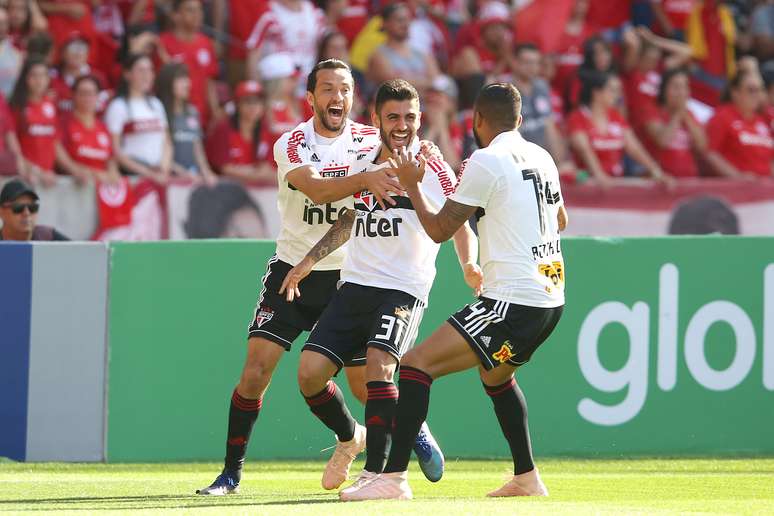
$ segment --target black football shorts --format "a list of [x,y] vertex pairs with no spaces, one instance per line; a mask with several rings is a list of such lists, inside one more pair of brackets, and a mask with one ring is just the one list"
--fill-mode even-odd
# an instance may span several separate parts
[[310,335],[303,349],[320,353],[326,356],[340,368],[366,351],[368,347],[374,347],[387,352],[399,361],[403,355],[415,342],[424,310],[424,303],[407,293],[397,290],[366,286],[350,283],[344,283],[331,300]]
[[451,316],[448,321],[465,339],[479,358],[483,367],[488,370],[504,363],[516,366],[522,365],[529,361],[536,349],[545,341],[555,328],[562,314],[563,307],[545,308],[526,306],[481,297],[477,302],[469,304]]

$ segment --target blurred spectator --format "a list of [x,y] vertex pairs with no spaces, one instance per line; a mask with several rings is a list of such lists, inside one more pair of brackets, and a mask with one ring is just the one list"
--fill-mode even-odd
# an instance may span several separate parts
[[567,91],[566,104],[569,108],[573,108],[578,105],[580,93],[584,82],[588,77],[596,76],[600,73],[613,73],[618,71],[611,46],[605,39],[598,35],[594,35],[583,43],[583,61],[571,79]]
[[[214,18],[215,29],[221,34],[226,34],[226,41],[227,49],[226,53],[227,77],[229,84],[236,85],[245,75],[245,62],[247,55],[246,43],[259,17],[267,8],[268,0],[217,0]],[[228,18],[228,26],[226,29],[226,18]],[[224,15],[227,9],[228,16]]]
[[204,151],[202,127],[197,109],[190,101],[192,85],[187,66],[183,63],[172,62],[165,65],[159,70],[156,86],[156,93],[164,106],[167,117],[167,122],[173,146],[172,170],[179,175],[197,180],[203,180],[209,185],[215,184],[217,179],[208,162]]
[[707,141],[704,129],[687,108],[690,95],[689,74],[685,69],[679,68],[665,72],[658,91],[656,108],[651,113],[645,124],[648,137],[648,147],[656,160],[666,172],[676,177],[694,177],[698,175],[698,168],[695,153],[703,157],[706,151]]
[[27,57],[36,56],[42,59],[49,68],[55,65],[55,50],[54,41],[48,33],[34,33],[27,40],[26,53]]
[[123,66],[123,76],[115,98],[109,105],[105,117],[106,124],[111,134],[113,148],[122,173],[147,177],[159,184],[166,184],[170,176],[172,155],[172,147],[167,131],[167,120],[165,110],[159,99],[152,95],[154,78],[153,65],[149,56],[140,54],[133,54],[128,57]]
[[36,224],[37,216],[40,207],[39,198],[33,187],[19,179],[12,179],[5,184],[0,192],[0,218],[3,223],[0,233],[0,241],[65,241],[69,239],[53,228],[46,226],[40,226]]
[[275,167],[273,152],[274,143],[280,138],[282,134],[293,129],[299,124],[312,116],[312,109],[306,99],[300,99],[294,95],[299,86],[299,79],[298,72],[286,54],[274,54],[263,59],[259,65],[266,113],[261,124],[261,131],[257,157],[260,161],[264,161]]
[[768,120],[771,133],[774,134],[774,70],[766,75],[765,82],[768,100],[764,108],[764,117]]
[[15,131],[13,117],[4,96],[0,93],[0,176],[13,176],[23,173],[24,169],[23,159],[21,153]]
[[188,219],[185,223],[185,230],[188,238],[268,238],[268,233],[264,216],[260,208],[249,195],[243,186],[237,183],[227,181],[223,181],[212,187],[201,186],[192,192],[189,201]]
[[565,113],[564,112],[564,101],[560,92],[555,85],[554,81],[556,77],[558,55],[543,53],[540,66],[540,78],[544,80],[550,87],[550,101],[555,123],[560,130],[560,134],[564,132]]
[[248,79],[259,79],[258,63],[265,56],[281,52],[288,53],[292,58],[294,65],[300,69],[302,76],[306,76],[314,65],[318,42],[325,28],[325,20],[323,12],[317,8],[308,0],[270,0],[267,9],[258,19],[246,43],[248,54],[245,74]]
[[652,11],[655,19],[654,30],[659,34],[677,40],[685,40],[685,30],[688,19],[696,1],[694,0],[650,0]]
[[692,54],[689,46],[680,42],[657,36],[645,27],[638,27],[639,42],[638,57],[632,69],[625,73],[625,97],[627,104],[627,111],[629,122],[639,137],[645,137],[644,124],[656,106],[656,99],[661,81],[661,73],[665,70],[676,68],[688,63]]
[[236,111],[230,122],[224,123],[216,129],[208,140],[207,149],[211,161],[219,170],[221,175],[232,178],[244,183],[268,185],[276,185],[277,179],[275,169],[265,161],[258,159],[258,145],[265,108],[263,90],[257,81],[244,81],[238,85],[235,91]]
[[334,58],[345,62],[349,62],[348,42],[344,34],[339,32],[332,31],[325,34],[320,40],[318,47],[317,58],[317,62],[327,59]]
[[6,7],[8,12],[9,26],[9,33],[13,43],[18,49],[25,50],[27,47],[27,40],[32,34],[44,32],[48,29],[48,23],[45,17],[41,11],[36,0],[8,0]]
[[534,45],[529,43],[523,43],[516,46],[513,72],[514,76],[514,83],[520,92],[522,101],[522,113],[523,121],[519,131],[525,139],[539,145],[549,151],[560,169],[574,169],[572,163],[568,161],[568,154],[564,142],[554,121],[551,103],[551,93],[548,84],[539,77],[541,60],[540,50]]
[[138,25],[153,29],[157,28],[155,22],[156,17],[155,8],[156,1],[152,0],[108,0],[104,3],[112,3],[116,5],[120,11],[125,27]]
[[398,2],[389,5],[382,11],[383,29],[387,37],[387,41],[376,49],[369,62],[367,77],[372,84],[377,85],[387,80],[398,78],[406,79],[423,95],[439,72],[438,64],[432,55],[423,54],[409,44],[409,29],[412,17],[411,13],[406,4]]
[[589,0],[575,0],[570,16],[565,26],[557,46],[556,73],[552,83],[563,99],[569,98],[569,87],[578,68],[584,61],[584,42],[594,33],[586,19],[589,6]]
[[647,152],[634,134],[626,121],[615,108],[621,95],[621,81],[615,74],[600,72],[586,78],[581,95],[581,107],[572,113],[568,120],[571,146],[575,154],[578,166],[586,169],[597,183],[604,187],[611,186],[611,177],[622,177],[624,173],[623,158],[625,152],[638,163],[642,165],[653,179],[667,182],[671,181]]
[[510,26],[510,15],[508,6],[497,0],[490,0],[481,6],[477,19],[463,26],[457,36],[457,45],[451,68],[454,77],[461,79],[474,75],[486,75],[486,82],[495,82],[504,74],[508,73],[511,67],[512,53],[512,38]]
[[735,53],[736,27],[730,9],[718,0],[703,0],[696,3],[688,19],[686,27],[686,41],[691,47],[694,60],[698,67],[694,72],[692,90],[695,97],[706,104],[716,106],[725,87],[728,77],[735,75]]
[[[51,71],[51,89],[54,93],[60,115],[72,110],[72,100],[73,86],[77,78],[86,75],[91,75],[98,81],[99,89],[105,88],[107,84],[105,77],[98,70],[93,70],[89,64],[89,42],[78,34],[74,34],[65,42],[60,54],[60,65]],[[107,94],[98,98],[98,112],[104,110],[108,101]]]
[[359,33],[365,26],[368,21],[371,2],[368,0],[348,0],[344,1],[338,0],[331,0],[343,7],[341,14],[336,23],[337,29],[347,38],[348,44],[351,44]]
[[759,0],[758,4],[752,14],[750,26],[750,31],[753,38],[753,46],[754,52],[761,63],[774,60],[774,0]]
[[41,181],[44,186],[51,186],[57,181],[54,172],[55,150],[59,136],[57,121],[57,113],[55,105],[46,95],[49,85],[48,66],[38,57],[34,56],[26,59],[9,101],[13,116],[15,130],[20,145],[22,169],[22,174],[33,182]]
[[72,175],[82,179],[90,179],[100,182],[115,184],[121,179],[115,160],[109,132],[107,128],[97,115],[100,90],[99,80],[94,75],[80,75],[72,84],[72,111],[64,116],[62,122],[62,146],[57,149],[57,165]]
[[748,72],[741,72],[730,81],[726,104],[719,107],[707,126],[709,145],[708,161],[718,175],[729,177],[752,176],[769,176],[774,174],[774,143],[771,129],[764,117],[758,113],[765,104],[764,86],[760,75]]
[[18,76],[23,60],[23,54],[14,46],[9,34],[9,28],[8,13],[5,8],[0,7],[0,91],[4,96],[8,96],[11,92]]
[[72,33],[81,33],[91,44],[95,33],[93,19],[91,14],[92,0],[60,0],[50,1],[42,0],[38,2],[41,12],[46,16],[48,23],[48,29],[56,45],[60,46]]
[[201,118],[202,127],[207,127],[211,116],[218,118],[222,116],[215,86],[218,69],[217,59],[212,41],[200,32],[203,20],[202,0],[174,0],[172,13],[173,27],[172,31],[162,33],[159,38],[160,45],[159,52],[162,62],[177,61],[187,64],[191,82],[191,95],[190,102],[196,107]]
[[445,161],[456,171],[460,166],[463,147],[463,129],[458,119],[457,104],[458,93],[454,80],[445,75],[437,75],[423,100],[423,108],[421,132],[422,138],[434,142],[441,152]]

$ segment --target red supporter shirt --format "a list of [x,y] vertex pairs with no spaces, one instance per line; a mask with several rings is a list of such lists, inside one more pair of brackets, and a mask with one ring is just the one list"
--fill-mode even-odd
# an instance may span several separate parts
[[687,21],[695,3],[694,0],[658,0],[658,3],[660,3],[665,14],[675,29],[680,30],[685,30]]
[[726,67],[726,39],[721,30],[720,18],[717,12],[717,7],[713,8],[703,7],[701,14],[701,20],[707,47],[707,57],[698,63],[702,69],[709,73],[719,77],[726,77],[727,72]]
[[266,9],[268,4],[268,0],[229,0],[229,12],[230,36],[235,39],[228,45],[228,57],[235,59],[245,59],[247,54],[246,49],[246,42],[260,16]]
[[[113,3],[117,5],[124,21],[125,23],[128,19],[136,0],[112,0]],[[155,20],[155,4],[154,0],[147,0],[140,21],[140,23],[153,23]]]
[[615,28],[631,20],[632,0],[617,0],[613,1],[607,0],[591,0],[586,18],[587,23],[592,27],[599,30],[609,28]]
[[74,33],[78,33],[85,37],[93,44],[93,38],[95,31],[91,12],[92,8],[92,4],[91,0],[61,0],[56,3],[61,5],[72,4],[81,4],[84,8],[84,16],[78,19],[62,14],[46,14],[48,25],[48,30],[58,48],[63,42]]
[[13,121],[23,156],[29,161],[46,171],[54,171],[55,147],[59,134],[57,124],[57,112],[54,103],[50,99],[46,98],[36,103],[29,103],[23,110],[23,114],[19,111],[13,111]]
[[658,94],[661,81],[661,74],[657,71],[642,72],[636,69],[625,76],[624,86],[630,124],[637,130],[640,130],[656,108],[656,101]]
[[0,92],[0,153],[7,152],[6,134],[14,130],[14,123],[12,115],[4,96]]
[[[608,123],[605,130],[601,130],[593,123],[590,110],[584,106],[573,112],[568,119],[568,131],[570,135],[579,132],[586,134],[604,172],[612,176],[623,176],[624,136],[629,125],[620,113],[615,108],[608,111]],[[576,155],[576,162],[579,167],[586,167],[585,163]]]
[[[259,146],[257,150],[257,156],[260,161],[267,161],[276,167],[273,154],[273,148],[275,143],[284,133],[292,130],[300,123],[306,120],[312,116],[311,109],[305,99],[300,101],[299,111],[298,109],[299,116],[296,117],[287,104],[283,102],[276,103],[269,108],[270,111],[265,118],[261,128]],[[271,123],[267,122],[271,119]]]
[[564,32],[560,38],[558,48],[556,66],[556,74],[552,83],[562,96],[566,95],[572,79],[578,68],[583,63],[583,42],[592,34],[587,25],[578,35],[574,35]]
[[[699,174],[692,148],[690,134],[686,126],[682,124],[676,131],[666,147],[662,147],[649,140],[648,149],[659,164],[666,172],[676,177],[695,177]],[[659,108],[654,108],[646,122],[656,121],[667,125],[672,117],[667,111]],[[694,116],[689,113],[694,122],[698,124]]]
[[208,81],[216,77],[218,72],[218,66],[212,41],[200,32],[190,41],[179,40],[172,32],[165,32],[160,35],[160,42],[172,60],[180,61],[186,64],[189,70],[191,85],[190,101],[198,110],[202,118],[202,126],[206,127],[206,123],[209,118],[209,106],[207,100],[207,91]]
[[486,48],[481,36],[481,27],[479,22],[474,21],[462,26],[456,37],[456,46],[454,50],[456,56],[466,47],[472,47],[477,54],[483,71],[486,74],[490,73],[495,67],[497,63],[497,59],[495,55]]
[[91,168],[102,171],[107,170],[107,165],[113,153],[109,132],[103,122],[96,118],[92,127],[87,127],[75,115],[67,115],[62,124],[63,135],[62,142],[69,156],[75,161]]
[[[72,87],[77,77],[68,76],[64,76],[56,70],[52,70],[49,89],[56,99],[56,105],[60,117],[63,113],[72,111]],[[103,74],[97,70],[92,69],[87,66],[81,75],[91,75],[95,77],[99,83],[101,89],[107,87],[107,81]],[[103,112],[109,99],[109,92],[103,89],[99,91],[98,110]]]
[[369,0],[349,0],[341,16],[337,22],[337,28],[347,39],[350,45],[351,45],[355,38],[366,24],[369,18],[369,7],[371,3]]
[[772,131],[764,117],[757,115],[745,120],[735,106],[728,104],[719,107],[707,125],[708,140],[710,149],[717,152],[725,159],[740,171],[749,172],[762,176],[771,176],[771,164],[774,159],[774,143],[772,139]]

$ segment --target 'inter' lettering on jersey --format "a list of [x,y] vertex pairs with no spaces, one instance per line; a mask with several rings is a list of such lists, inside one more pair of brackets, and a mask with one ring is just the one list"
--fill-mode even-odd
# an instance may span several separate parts
[[[287,172],[303,166],[313,166],[322,177],[344,177],[358,172],[364,167],[357,167],[358,156],[365,155],[379,145],[378,129],[348,120],[341,136],[330,140],[320,138],[314,131],[313,118],[282,135],[274,147],[274,155],[278,168],[278,207],[281,218],[281,228],[278,236],[276,253],[279,259],[293,265],[297,264],[324,235],[335,221],[343,208],[353,209],[353,201],[351,197],[336,202],[319,205],[315,204],[304,194],[290,185],[286,178]],[[342,246],[315,265],[313,270],[336,270],[341,268],[346,248]]]
[[493,299],[528,306],[548,308],[564,305],[564,269],[558,225],[558,211],[563,202],[557,169],[549,153],[541,147],[525,140],[516,130],[499,134],[486,148],[475,151],[468,161],[456,190],[450,199],[463,204],[480,207],[477,213],[480,248],[480,260],[484,275],[483,296]]
[[[397,203],[384,210],[377,204],[372,194],[366,191],[355,195],[354,204],[356,216],[349,242],[348,250],[341,273],[341,280],[357,284],[403,291],[426,303],[435,274],[435,262],[439,246],[426,233],[417,216],[410,199],[406,196],[392,196]],[[435,210],[439,210],[456,187],[456,179],[450,167],[444,161],[434,160],[428,163],[421,187],[423,192]],[[389,163],[373,164],[373,159],[378,155],[379,147],[367,155],[369,171],[389,166]],[[414,155],[419,152],[419,142],[415,141],[411,148]]]

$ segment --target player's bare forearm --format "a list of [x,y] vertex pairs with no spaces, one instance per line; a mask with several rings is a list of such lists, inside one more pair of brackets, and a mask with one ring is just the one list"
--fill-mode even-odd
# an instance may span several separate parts
[[344,209],[335,223],[330,228],[323,237],[307,254],[305,258],[313,261],[313,263],[317,263],[340,247],[349,240],[355,217],[355,210]]
[[419,185],[415,183],[407,187],[407,191],[419,219],[427,233],[434,242],[441,243],[451,238],[457,231],[476,211],[476,207],[472,207],[449,200],[445,203],[440,212],[433,212]]
[[466,221],[454,234],[454,242],[455,250],[459,260],[460,264],[463,268],[467,264],[473,264],[477,263],[478,255],[478,241],[476,236]]
[[390,193],[400,194],[403,190],[397,180],[391,177],[387,170],[383,169],[337,178],[323,178],[312,166],[305,166],[289,171],[286,177],[289,182],[316,204],[323,204],[340,200],[362,191],[367,190],[373,193],[381,207],[386,209],[385,202],[391,205],[396,202],[389,198]]

